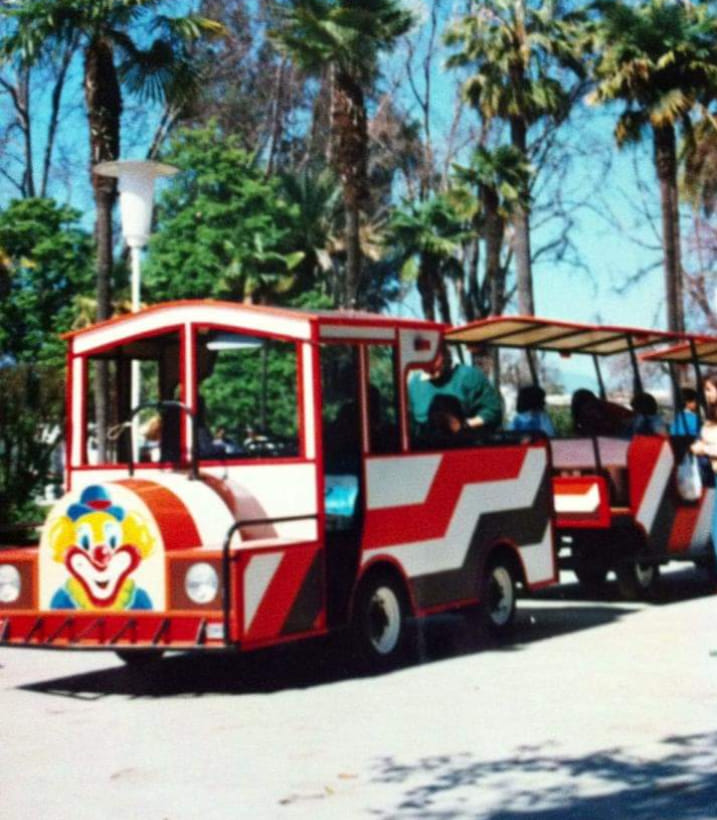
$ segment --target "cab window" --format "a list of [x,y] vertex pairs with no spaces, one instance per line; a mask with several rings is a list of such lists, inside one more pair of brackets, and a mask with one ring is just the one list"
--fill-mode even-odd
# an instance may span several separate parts
[[200,458],[290,457],[300,453],[299,438],[297,376],[297,349],[294,343],[221,331],[208,331],[200,335],[198,349],[198,446]]

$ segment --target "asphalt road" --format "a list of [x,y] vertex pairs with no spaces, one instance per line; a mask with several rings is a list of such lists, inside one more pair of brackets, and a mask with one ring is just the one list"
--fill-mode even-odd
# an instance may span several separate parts
[[222,818],[494,818],[498,820],[565,820],[575,818],[687,820],[717,817],[717,600],[711,587],[693,569],[681,569],[666,576],[658,600],[650,605],[620,603],[611,584],[600,600],[588,600],[569,582],[520,603],[514,639],[497,646],[471,635],[464,619],[452,615],[433,619],[420,630],[422,658],[384,676],[356,676],[338,654],[318,642],[239,657],[173,656],[143,670],[125,668],[112,654],[0,649],[0,818],[185,820]]

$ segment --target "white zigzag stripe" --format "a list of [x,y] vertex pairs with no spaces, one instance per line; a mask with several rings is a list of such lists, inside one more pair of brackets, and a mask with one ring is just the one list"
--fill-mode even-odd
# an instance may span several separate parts
[[[466,485],[461,492],[452,520],[444,537],[366,550],[362,558],[364,564],[379,554],[392,557],[400,563],[408,576],[412,577],[458,569],[464,564],[474,530],[480,517],[485,514],[529,507],[534,503],[546,465],[546,452],[539,449],[529,449],[517,478],[470,484]],[[522,545],[521,552],[533,546],[543,546],[551,552],[550,526],[536,545]],[[542,578],[552,575],[552,559],[550,570]],[[534,583],[541,579],[529,578],[528,582]]]
[[657,462],[654,468],[638,510],[636,519],[645,529],[648,534],[650,533],[663,498],[664,490],[670,478],[674,464],[674,459],[669,441],[665,440],[660,450]]
[[713,510],[713,506],[715,502],[715,490],[712,488],[705,488],[704,492],[704,496],[693,535],[690,544],[690,548],[703,547],[711,535],[711,530]]

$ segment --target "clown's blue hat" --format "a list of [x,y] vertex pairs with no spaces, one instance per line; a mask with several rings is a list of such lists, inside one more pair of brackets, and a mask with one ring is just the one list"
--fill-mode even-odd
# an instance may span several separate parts
[[73,522],[85,515],[95,512],[104,512],[112,516],[121,522],[124,518],[125,512],[123,508],[112,504],[109,494],[103,486],[97,485],[92,485],[85,488],[81,495],[79,503],[75,503],[70,506],[67,511],[67,515]]

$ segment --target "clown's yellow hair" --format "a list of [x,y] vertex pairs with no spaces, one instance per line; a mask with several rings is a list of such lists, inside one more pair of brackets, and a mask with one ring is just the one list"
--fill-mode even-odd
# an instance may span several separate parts
[[101,543],[104,537],[103,530],[105,523],[110,522],[118,523],[121,531],[120,543],[133,545],[138,551],[143,559],[148,557],[153,550],[155,543],[147,523],[141,515],[133,511],[129,512],[120,523],[110,514],[103,511],[93,511],[73,521],[66,515],[61,515],[48,523],[48,542],[52,550],[53,560],[61,564],[70,547],[77,544],[78,538],[77,528],[81,524],[86,524],[90,526],[95,537],[95,543]]

